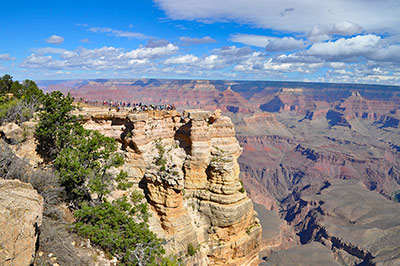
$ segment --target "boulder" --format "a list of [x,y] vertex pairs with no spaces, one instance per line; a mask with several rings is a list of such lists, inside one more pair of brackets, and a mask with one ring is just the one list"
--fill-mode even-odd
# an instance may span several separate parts
[[0,265],[5,266],[26,266],[31,265],[35,256],[35,251],[38,235],[38,229],[42,223],[43,199],[33,188],[30,184],[24,183],[18,180],[0,180]]

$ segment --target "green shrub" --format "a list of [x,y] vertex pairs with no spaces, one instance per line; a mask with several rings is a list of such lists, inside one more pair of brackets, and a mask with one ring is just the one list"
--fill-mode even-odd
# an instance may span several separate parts
[[197,253],[198,249],[199,248],[195,247],[192,243],[189,243],[187,247],[187,252],[189,256],[193,256]]
[[68,146],[70,138],[71,131],[77,124],[77,118],[69,113],[73,110],[72,102],[73,100],[70,95],[64,96],[60,91],[55,91],[50,94],[46,94],[43,98],[43,104],[39,115],[40,121],[37,126],[35,133],[35,137],[38,143],[37,148],[37,152],[47,159],[54,160],[58,154],[63,148]]
[[241,189],[240,187],[239,192],[244,193],[245,193],[245,190],[243,186],[243,181],[241,180],[239,180],[241,185]]
[[80,235],[88,238],[96,245],[100,247],[114,256],[120,261],[121,265],[137,265],[141,262],[141,265],[160,265],[162,261],[162,256],[165,252],[162,246],[162,241],[156,237],[154,233],[150,231],[146,222],[141,218],[146,215],[147,209],[137,208],[138,202],[134,203],[133,208],[126,198],[121,198],[110,203],[104,202],[97,206],[90,206],[84,203],[81,209],[74,212],[77,219],[73,229]]
[[[116,153],[117,147],[115,140],[105,136],[96,131],[88,130],[84,129],[81,125],[76,124],[70,134],[68,140],[69,146],[61,150],[54,162],[56,168],[60,177],[61,184],[65,188],[71,202],[78,202],[91,199],[91,194],[95,193],[100,201],[110,192],[110,188],[112,176],[109,172],[111,167],[117,167],[123,165],[123,160],[122,156]],[[122,179],[120,175],[118,179]]]

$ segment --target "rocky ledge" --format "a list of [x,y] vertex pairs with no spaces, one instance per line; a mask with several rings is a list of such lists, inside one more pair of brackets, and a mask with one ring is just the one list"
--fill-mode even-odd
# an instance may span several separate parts
[[38,234],[38,229],[42,222],[43,202],[42,198],[33,188],[30,184],[24,183],[18,180],[4,180],[0,179],[0,265],[5,266],[14,266],[12,265],[26,266],[31,265],[35,256],[35,251]]
[[143,191],[154,215],[151,221],[151,227],[160,236],[168,241],[167,250],[172,253],[186,253],[189,244],[199,248],[197,254],[190,259],[189,264],[206,265],[255,265],[259,263],[258,254],[261,244],[261,227],[252,203],[246,194],[239,179],[240,170],[237,160],[242,150],[236,138],[233,124],[229,118],[220,115],[220,111],[187,110],[181,114],[176,111],[154,111],[139,113],[130,113],[123,110],[118,112],[101,108],[95,109],[91,108],[79,111],[86,128],[97,130],[107,136],[115,138],[121,145],[121,152],[125,153],[126,161],[125,168],[131,181],[135,182]]

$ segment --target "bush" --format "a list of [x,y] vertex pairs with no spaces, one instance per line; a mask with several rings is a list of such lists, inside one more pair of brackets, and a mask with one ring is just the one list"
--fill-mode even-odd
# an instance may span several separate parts
[[[7,122],[15,122],[19,124],[23,122],[28,120],[33,117],[33,113],[37,111],[44,95],[44,93],[38,87],[35,82],[29,80],[25,80],[22,85],[17,81],[12,81],[12,77],[9,75],[4,75],[0,80],[0,124]],[[8,94],[12,94],[11,98]]]
[[117,167],[123,165],[123,160],[122,156],[116,153],[117,147],[115,140],[111,138],[104,136],[97,131],[87,130],[80,125],[76,123],[68,139],[69,146],[61,150],[54,162],[56,168],[60,177],[61,184],[66,190],[71,202],[80,202],[84,200],[92,200],[91,194],[95,193],[99,202],[111,191],[109,189],[112,176],[109,172],[111,167]]
[[126,198],[121,198],[110,203],[104,202],[97,206],[90,206],[84,203],[81,209],[77,210],[74,215],[77,219],[74,229],[78,234],[88,238],[94,243],[117,258],[122,265],[159,265],[162,261],[161,255],[165,253],[162,247],[162,241],[156,237],[154,233],[150,231],[148,225],[142,217],[147,217],[147,209],[143,209],[142,207],[136,208],[140,203],[134,202],[133,208]]
[[72,105],[73,100],[68,93],[66,97],[60,91],[55,91],[50,94],[46,94],[42,99],[43,104],[39,114],[40,121],[37,126],[35,133],[35,137],[38,143],[37,148],[37,152],[47,159],[54,160],[60,151],[69,144],[71,130],[77,125],[77,118],[69,113],[75,108]]
[[14,99],[4,103],[0,105],[0,124],[8,122],[12,122],[20,124],[31,119],[38,108],[38,100],[33,100],[29,103],[26,101],[19,99]]
[[189,256],[193,256],[197,253],[198,249],[199,248],[195,247],[192,243],[189,243],[187,247],[187,252]]
[[243,181],[241,180],[239,180],[241,185],[241,189],[240,187],[239,192],[244,193],[245,193],[245,190],[243,186]]

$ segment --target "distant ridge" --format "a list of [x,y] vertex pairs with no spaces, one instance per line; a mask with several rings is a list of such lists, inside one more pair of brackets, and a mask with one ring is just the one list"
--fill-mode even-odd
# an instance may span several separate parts
[[220,85],[229,83],[232,87],[232,90],[236,90],[233,88],[238,85],[253,84],[264,86],[276,87],[297,88],[301,87],[304,88],[311,88],[322,87],[327,88],[349,89],[350,86],[352,89],[363,90],[383,88],[386,90],[400,90],[400,85],[388,85],[374,84],[352,83],[337,83],[309,82],[287,81],[276,81],[244,80],[222,80],[190,79],[167,79],[145,78],[137,78],[132,79],[126,78],[118,78],[116,79],[81,79],[73,80],[75,79],[51,80],[40,80],[36,81],[39,86],[46,87],[46,85],[52,85],[67,82],[74,82],[93,81],[101,83],[110,82],[116,82],[120,81],[127,82],[131,81],[137,85],[147,85],[154,82],[158,83],[169,82],[179,82],[184,84],[196,81],[208,81],[212,84],[216,85]]

